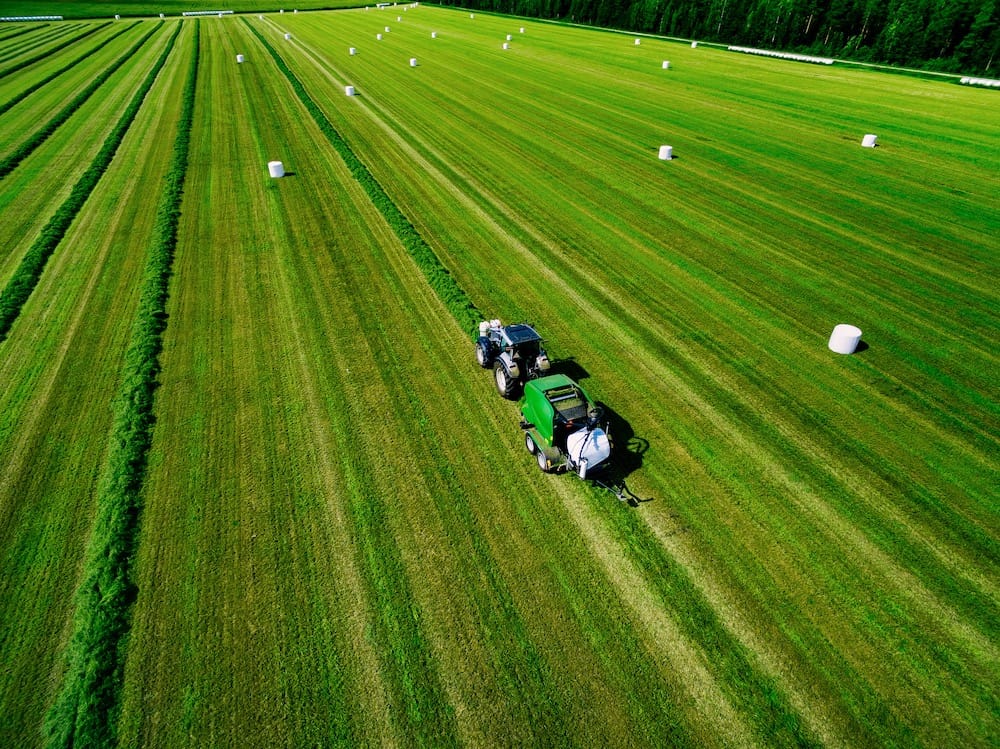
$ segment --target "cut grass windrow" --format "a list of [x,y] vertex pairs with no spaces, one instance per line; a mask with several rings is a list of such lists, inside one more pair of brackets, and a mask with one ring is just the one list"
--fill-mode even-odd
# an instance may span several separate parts
[[7,176],[22,160],[26,158],[77,111],[120,67],[130,60],[133,56],[162,26],[162,20],[150,31],[94,80],[79,94],[43,126],[0,162],[0,180]]
[[0,80],[35,63],[47,58],[53,54],[77,42],[107,26],[110,22],[98,25],[90,28],[84,32],[54,47],[50,48],[39,54],[24,60],[4,70],[0,71]]
[[67,64],[18,94],[0,106],[0,116],[36,91],[92,55],[115,39],[141,23],[137,21],[109,37],[90,50],[77,57]]
[[40,24],[42,25],[31,27],[33,26],[27,26],[21,29],[16,30],[0,38],[0,42],[4,42],[17,37],[48,26],[50,24]]
[[[153,82],[165,58],[165,52],[132,100],[93,161],[74,186],[70,194],[48,222],[23,258],[0,296],[0,344],[5,339],[25,302],[33,291],[50,256],[63,237],[110,163]],[[168,52],[176,36],[176,31],[168,45]],[[141,46],[156,29],[140,41]]]
[[429,284],[464,330],[472,334],[482,317],[472,301],[377,180],[360,160],[308,93],[303,85],[272,46],[244,17],[242,20],[269,52],[301,101],[348,167],[353,177],[361,184],[369,198],[383,216],[424,274]]
[[[122,640],[127,633],[134,590],[128,573],[138,530],[139,500],[153,425],[153,396],[156,386],[163,332],[166,326],[166,303],[188,157],[199,55],[199,25],[196,21],[193,53],[185,89],[172,161],[158,207],[152,245],[146,267],[138,310],[123,368],[122,388],[115,405],[115,416],[107,462],[98,493],[98,514],[86,557],[82,581],[77,593],[74,633],[67,652],[68,668],[60,691],[46,718],[47,746],[54,747],[113,745],[123,660]],[[130,123],[170,54],[181,29],[179,24],[125,115]]]

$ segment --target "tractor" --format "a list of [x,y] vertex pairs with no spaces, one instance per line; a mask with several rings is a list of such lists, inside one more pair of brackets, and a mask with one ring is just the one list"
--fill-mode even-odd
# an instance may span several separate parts
[[503,326],[499,319],[481,322],[475,350],[477,363],[484,368],[493,368],[496,387],[501,396],[508,399],[517,399],[526,381],[543,376],[549,372],[550,364],[548,357],[541,345],[542,338],[531,325],[524,323]]
[[561,470],[574,471],[585,480],[588,473],[605,467],[611,454],[611,446],[602,408],[594,403],[582,387],[565,375],[555,374],[531,380],[525,384],[521,427],[524,431],[527,451],[536,457],[539,468],[546,473]]

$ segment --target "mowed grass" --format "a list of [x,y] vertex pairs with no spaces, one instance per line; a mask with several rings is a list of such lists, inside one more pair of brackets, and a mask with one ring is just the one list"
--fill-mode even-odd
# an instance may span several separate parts
[[[149,239],[155,214],[145,202],[151,184],[158,184],[168,165],[183,74],[169,70],[153,87],[114,159],[65,241],[56,249],[41,280],[0,349],[0,377],[5,384],[0,395],[0,531],[3,573],[0,594],[0,655],[7,675],[0,690],[0,743],[8,747],[40,745],[42,720],[59,686],[63,666],[62,651],[71,630],[73,594],[96,508],[93,499],[107,446],[111,419],[110,400],[115,396],[144,263],[143,243]],[[97,131],[110,129],[118,115],[116,97],[107,96],[105,116],[93,116]],[[165,28],[149,43],[161,52],[169,36]],[[41,202],[36,210],[43,213],[54,210]],[[60,171],[58,160],[47,168]]]
[[[121,690],[121,746],[428,745],[730,746],[839,745],[990,746],[997,733],[997,464],[995,164],[989,158],[1000,137],[994,92],[873,74],[804,66],[658,42],[425,7],[205,20],[195,117],[135,572],[137,594]],[[57,254],[0,353],[14,383],[0,436],[14,450],[2,548],[13,575],[0,643],[17,679],[3,694],[11,744],[32,744],[54,693],[77,565],[85,548],[113,395],[144,257],[142,221],[112,254],[92,245],[108,215],[94,202],[66,244],[86,254]],[[314,122],[251,27],[261,33],[486,315],[535,321],[563,366],[613,409],[619,472],[646,501],[633,509],[569,476],[541,476],[523,447],[516,406],[499,399],[458,326]],[[115,160],[137,190],[165,167],[189,50],[183,41],[138,130],[151,140]],[[56,150],[70,122],[7,179],[34,164],[49,193],[59,188]],[[828,352],[825,339],[836,322],[858,323],[869,347],[850,358]],[[100,331],[87,329],[91,308],[72,295],[86,273],[102,300]],[[106,199],[153,220],[139,193],[110,191]],[[268,180],[269,159],[283,160],[290,177]],[[879,133],[879,149],[860,149],[864,132]],[[676,161],[655,159],[662,143],[674,145]],[[23,687],[51,673],[44,695]]]
[[[529,317],[591,376],[588,386],[623,415],[645,451],[630,483],[657,499],[639,513],[666,553],[683,564],[725,622],[781,682],[818,734],[829,740],[983,741],[995,728],[996,510],[996,293],[996,171],[986,158],[998,141],[995,98],[949,86],[893,77],[765,61],[646,40],[637,49],[628,37],[529,25],[521,38],[518,21],[422,8],[405,12],[359,11],[312,19],[277,19],[294,37],[285,57],[317,91],[326,88],[332,117],[481,307],[509,318]],[[833,356],[824,343],[836,322],[858,323],[872,347],[852,358]],[[679,158],[665,165],[654,158],[659,144],[672,143]],[[880,133],[880,149],[858,147],[864,132]],[[345,84],[356,85],[360,98],[342,97]]]
[[288,4],[272,0],[163,0],[120,0],[116,1],[80,2],[61,0],[4,0],[3,15],[17,16],[61,15],[66,19],[109,18],[119,15],[123,18],[130,17],[157,17],[161,13],[170,16],[180,16],[183,12],[194,11],[230,10],[236,13],[267,12],[278,12],[284,8],[286,12],[356,7],[364,4],[350,0],[301,0]]

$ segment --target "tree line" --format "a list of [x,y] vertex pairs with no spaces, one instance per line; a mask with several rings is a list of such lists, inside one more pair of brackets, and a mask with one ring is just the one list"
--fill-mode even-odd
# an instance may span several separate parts
[[443,5],[455,5],[507,14],[565,21],[611,28],[878,63],[981,76],[996,77],[996,59],[1000,50],[1000,0],[437,0]]

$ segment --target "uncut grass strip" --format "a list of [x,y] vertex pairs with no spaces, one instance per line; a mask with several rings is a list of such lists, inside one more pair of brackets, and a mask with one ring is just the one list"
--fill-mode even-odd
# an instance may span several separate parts
[[102,24],[94,25],[82,33],[44,52],[17,63],[0,72],[0,80],[14,73],[38,62],[61,50],[74,44],[92,34],[109,25],[110,22]]
[[24,90],[0,106],[0,116],[33,93],[97,52],[119,36],[126,33],[142,22],[138,21],[114,34],[70,62]]
[[38,27],[27,26],[27,27],[21,29],[17,29],[6,35],[0,37],[0,42],[4,42],[21,35],[26,34],[41,28],[47,27],[50,24],[42,24]]
[[0,62],[5,63],[18,57],[26,51],[36,49],[40,46],[56,41],[78,30],[82,27],[78,25],[60,26],[39,34],[36,38],[21,40],[0,50]]
[[[4,341],[25,302],[34,289],[48,260],[112,160],[145,96],[156,77],[151,73],[147,77],[116,125],[106,138],[99,152],[74,186],[70,194],[43,228],[38,238],[27,251],[0,295],[0,344]],[[154,69],[158,71],[167,57],[164,52]],[[140,41],[141,46],[156,29]],[[171,47],[176,36],[176,30],[169,43]],[[126,60],[127,56],[120,59],[121,64]]]
[[[134,594],[130,571],[141,509],[140,496],[153,424],[152,409],[166,319],[165,310],[188,156],[198,64],[200,22],[196,21],[193,49],[170,170],[158,206],[156,224],[130,343],[123,366],[122,390],[115,403],[115,415],[106,466],[97,497],[98,514],[85,558],[83,578],[77,594],[73,635],[66,653],[67,667],[62,686],[45,720],[47,746],[110,745],[115,741],[124,648]],[[179,23],[157,62],[133,100],[124,130],[132,120],[167,60],[182,28]]]
[[255,27],[243,18],[244,23],[266,48],[304,106],[341,157],[395,233],[414,258],[421,270],[459,324],[472,336],[482,316],[439,259],[377,180],[360,160],[308,93],[303,85],[274,48]]
[[156,26],[100,74],[66,106],[12,152],[0,161],[0,181],[12,171],[68,119],[123,65],[131,59],[134,55],[162,26],[164,22],[160,21]]

